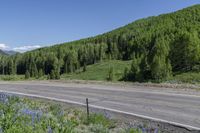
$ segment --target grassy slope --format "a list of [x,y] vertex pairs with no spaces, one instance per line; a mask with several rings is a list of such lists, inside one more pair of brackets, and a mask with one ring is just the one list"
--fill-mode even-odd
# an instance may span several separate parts
[[92,65],[87,66],[87,71],[85,72],[81,72],[79,71],[73,74],[66,74],[62,75],[62,79],[73,79],[90,80],[101,80],[105,81],[107,79],[108,75],[109,68],[112,67],[114,68],[114,81],[120,80],[124,72],[125,66],[130,67],[131,63],[131,61],[124,61],[114,60],[110,60],[112,61],[107,61],[99,63]]
[[[124,72],[125,67],[130,67],[131,63],[131,61],[124,61],[116,60],[112,60],[110,61],[106,61],[87,66],[87,71],[85,72],[82,71],[82,68],[76,72],[71,74],[63,74],[61,77],[61,79],[70,79],[87,80],[91,80],[106,81],[108,76],[109,68],[112,67],[114,68],[114,81],[117,81],[121,79]],[[0,75],[0,80],[8,81],[12,81],[25,80],[24,75]],[[44,76],[37,80],[46,80],[47,78],[47,76]],[[31,78],[28,80],[35,80],[35,78]]]
[[[71,80],[92,80],[103,81],[107,81],[108,73],[110,67],[113,67],[114,69],[114,81],[118,81],[122,78],[124,71],[125,67],[130,67],[132,61],[111,60],[109,61],[101,62],[99,63],[87,66],[87,71],[85,72],[82,71],[82,69],[76,72],[77,73],[67,74],[63,74],[61,77],[61,79],[66,80],[70,79]],[[176,74],[167,81],[164,81],[162,82],[173,83],[171,84],[175,83],[179,84],[184,83],[196,84],[200,84],[200,72],[187,72],[183,73],[178,73]],[[12,81],[13,76],[0,76],[0,80],[4,79],[2,77],[5,79],[9,79],[9,77],[10,77]],[[47,78],[45,77],[43,78],[39,79],[42,80],[43,80]],[[21,78],[22,80],[24,76],[20,75]],[[19,77],[17,75],[18,79],[16,80],[20,80]],[[32,80],[34,80],[33,78]]]
[[[109,68],[112,67],[114,68],[114,81],[119,81],[121,78],[124,72],[125,67],[130,67],[131,63],[131,61],[126,61],[114,60],[110,60],[112,61],[108,61],[102,62],[92,65],[87,66],[87,70],[86,72],[82,72],[82,69],[72,74],[63,74],[61,77],[61,79],[68,80],[68,79],[77,80],[90,80],[105,81],[107,80]],[[185,73],[177,74],[169,79],[169,81],[165,81],[165,82],[172,83],[184,83],[199,84],[200,82],[200,71],[199,73],[193,72],[187,72],[189,73]],[[0,80],[8,81],[12,81],[25,80],[24,75],[0,75]],[[48,78],[45,76],[37,80],[45,80]],[[36,80],[34,77],[28,80]]]
[[[99,63],[93,65],[89,65],[86,72],[82,72],[82,70],[75,72],[77,73],[71,74],[65,74],[60,77],[63,79],[70,79],[87,80],[91,80],[106,81],[108,76],[108,72],[110,67],[113,67],[114,69],[115,76],[114,77],[114,81],[118,81],[121,79],[124,72],[125,66],[130,67],[131,63],[131,61],[126,61],[114,60],[110,60],[112,61],[108,61]],[[169,81],[165,81],[165,82],[174,83],[191,83],[193,84],[200,83],[200,73],[192,72],[187,72],[189,73],[185,73],[177,74],[169,79]]]
[[195,84],[199,84],[200,82],[200,72],[186,72],[188,73],[184,73],[178,74],[171,78],[168,82],[173,83],[186,83]]

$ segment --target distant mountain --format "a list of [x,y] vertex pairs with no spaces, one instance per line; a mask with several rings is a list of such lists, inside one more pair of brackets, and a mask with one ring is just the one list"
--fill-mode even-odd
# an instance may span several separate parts
[[0,55],[7,55],[7,53],[6,53],[2,50],[0,50]]
[[7,56],[11,55],[15,55],[19,53],[18,52],[10,50],[1,50],[0,48],[0,55],[9,55]]
[[15,55],[19,53],[19,52],[14,51],[10,50],[4,50],[3,52],[8,55]]

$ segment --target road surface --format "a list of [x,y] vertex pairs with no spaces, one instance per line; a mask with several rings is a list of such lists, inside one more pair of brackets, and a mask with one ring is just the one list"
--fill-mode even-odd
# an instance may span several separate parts
[[109,109],[115,111],[122,112],[142,117],[171,123],[193,129],[200,130],[200,92],[193,90],[190,91],[182,89],[158,88],[154,87],[136,86],[107,85],[93,84],[87,84],[65,83],[54,82],[42,81],[28,81],[26,82],[0,82],[0,91],[7,92],[12,92],[12,93],[29,95],[38,96],[46,98],[52,98],[58,100],[83,104],[85,103],[85,97],[89,98],[90,104],[97,107]]

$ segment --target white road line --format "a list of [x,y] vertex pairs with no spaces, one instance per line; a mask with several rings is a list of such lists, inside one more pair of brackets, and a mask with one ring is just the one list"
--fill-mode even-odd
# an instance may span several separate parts
[[[103,107],[102,106],[90,105],[90,107],[91,107],[99,109],[107,110],[113,112],[125,114],[130,115],[137,117],[144,118],[142,119],[147,119],[160,122],[166,123],[178,126],[187,128],[191,130],[200,130],[200,128],[198,127],[196,127],[189,125],[179,123],[165,120],[161,119],[148,116],[132,113],[119,110]],[[31,97],[38,98],[46,99],[60,102],[64,102],[66,103],[79,105],[84,106],[87,104],[83,103],[82,103],[69,100],[55,98],[43,96],[31,94],[21,93],[12,91],[8,91],[0,90],[0,92],[13,94],[18,95]]]

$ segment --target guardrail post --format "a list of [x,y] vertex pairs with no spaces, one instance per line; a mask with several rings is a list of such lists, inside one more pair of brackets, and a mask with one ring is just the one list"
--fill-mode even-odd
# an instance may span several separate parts
[[87,112],[87,120],[89,124],[89,105],[88,98],[86,98],[86,102]]

